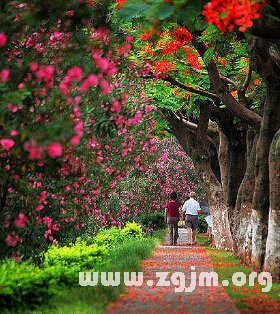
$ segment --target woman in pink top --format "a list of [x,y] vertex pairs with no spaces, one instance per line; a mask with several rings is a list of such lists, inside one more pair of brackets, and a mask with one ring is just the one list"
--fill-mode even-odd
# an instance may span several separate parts
[[179,236],[178,233],[178,223],[180,215],[179,208],[180,210],[181,204],[175,200],[177,200],[177,194],[173,191],[170,195],[170,197],[171,201],[167,202],[166,206],[165,215],[165,220],[168,225],[170,236],[170,245],[176,245]]

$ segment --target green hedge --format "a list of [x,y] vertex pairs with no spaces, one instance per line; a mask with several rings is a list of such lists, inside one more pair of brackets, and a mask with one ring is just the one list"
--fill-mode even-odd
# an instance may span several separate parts
[[123,294],[126,287],[123,282],[123,272],[132,271],[141,271],[141,266],[143,262],[143,259],[148,258],[151,254],[153,247],[158,244],[158,240],[149,237],[137,238],[129,237],[124,241],[113,246],[108,247],[109,255],[109,259],[107,264],[101,267],[98,271],[113,272],[121,272],[121,284],[118,286],[104,286],[99,283],[97,286],[75,287],[72,288],[68,286],[63,291],[62,295],[52,298],[51,304],[42,305],[31,313],[37,314],[48,313],[48,314],[65,313],[82,313],[86,314],[97,313],[104,313],[108,304],[116,301],[121,294]]
[[93,267],[103,263],[104,259],[108,253],[107,247],[96,244],[87,245],[86,243],[79,238],[76,243],[70,246],[65,246],[61,247],[53,246],[45,253],[44,267],[54,266],[75,267],[77,266],[92,269]]
[[41,269],[27,262],[18,263],[10,259],[2,261],[0,265],[0,308],[13,308],[17,307],[19,309],[28,308],[32,305],[38,304],[49,297],[58,293],[57,280],[56,276],[48,269]]
[[148,231],[151,230],[156,230],[165,228],[166,226],[164,214],[161,212],[153,212],[155,213],[142,214],[140,215],[136,218],[135,219],[136,222],[140,223],[143,228]]
[[[75,243],[60,247],[55,246],[50,247],[43,257],[43,262],[42,267],[36,266],[29,261],[18,263],[10,259],[0,261],[0,308],[13,308],[19,310],[32,308],[35,305],[49,300],[51,296],[58,294],[61,289],[66,286],[78,286],[80,271],[96,271],[105,267],[108,263],[112,263],[112,256],[111,252],[114,247],[122,245],[122,250],[126,251],[126,243],[130,243],[129,248],[136,239],[142,240],[143,232],[141,226],[134,222],[128,222],[123,229],[112,228],[108,230],[103,230],[93,239],[87,241],[78,238]],[[129,254],[128,259],[133,257]]]
[[124,228],[122,229],[114,227],[111,228],[106,230],[102,230],[98,233],[96,237],[91,240],[96,244],[100,245],[104,245],[110,247],[114,246],[117,244],[121,243],[125,240],[132,238],[141,238],[143,235],[143,231],[141,227],[141,226],[134,222],[127,222]]
[[208,228],[208,225],[205,219],[204,220],[204,215],[200,216],[198,218],[198,232],[201,233],[206,233]]

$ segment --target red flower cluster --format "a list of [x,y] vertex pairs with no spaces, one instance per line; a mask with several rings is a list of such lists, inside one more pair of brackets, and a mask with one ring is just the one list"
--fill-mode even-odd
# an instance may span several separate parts
[[[163,54],[167,54],[171,53],[174,55],[176,54],[177,50],[178,50],[191,41],[192,37],[191,33],[185,28],[178,28],[180,27],[176,28],[174,32],[171,32],[170,35],[172,38],[173,39],[166,43],[164,48],[162,51]],[[167,33],[163,33],[160,35],[164,37],[166,34]]]
[[155,73],[159,74],[163,77],[169,72],[174,69],[174,64],[170,61],[162,60],[158,60],[160,61],[156,61],[154,65],[154,69]]
[[170,53],[175,54],[177,50],[181,48],[183,45],[183,43],[179,41],[175,40],[171,40],[169,43],[168,42],[162,52],[163,54],[167,54]]
[[194,53],[190,47],[185,47],[184,49],[186,50],[187,54],[186,59],[187,57],[187,61],[190,65],[192,67],[198,70],[202,69],[202,66],[200,62],[198,57],[198,53]]
[[153,28],[149,28],[140,35],[140,39],[143,41],[147,41],[148,40],[154,35],[160,35],[160,32]]
[[184,27],[180,28],[178,26],[175,31],[171,33],[171,36],[174,37],[183,44],[186,44],[191,42],[192,36],[190,32],[185,28]]
[[122,5],[128,1],[126,0],[116,0],[117,5],[116,8],[117,10],[121,10]]
[[216,25],[222,32],[230,31],[236,26],[238,26],[241,32],[245,32],[247,28],[252,27],[254,19],[259,19],[261,10],[266,2],[266,0],[257,1],[253,0],[210,0],[210,2],[205,5],[202,13],[205,17],[208,23]]

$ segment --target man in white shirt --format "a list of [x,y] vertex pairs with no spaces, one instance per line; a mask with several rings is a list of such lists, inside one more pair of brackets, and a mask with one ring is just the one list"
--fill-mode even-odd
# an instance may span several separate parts
[[202,211],[199,204],[195,199],[195,192],[190,192],[190,199],[185,202],[182,208],[182,212],[183,211],[185,215],[185,219],[187,230],[187,238],[188,244],[192,245],[196,244],[196,232],[198,225],[198,215],[202,213]]

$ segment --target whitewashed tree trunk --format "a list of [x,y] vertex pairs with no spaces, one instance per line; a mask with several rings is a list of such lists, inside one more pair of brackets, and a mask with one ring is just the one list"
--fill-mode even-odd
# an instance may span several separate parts
[[266,249],[264,266],[263,270],[271,273],[271,274],[276,281],[280,281],[280,210],[279,208],[275,210],[273,209],[270,210],[268,228],[268,235],[266,245]]
[[228,210],[226,206],[222,204],[221,204],[214,206],[210,207],[211,214],[212,220],[212,226],[214,241],[216,248],[221,249],[229,250],[233,251],[233,244],[232,237],[230,232],[230,228],[228,216]]
[[263,262],[263,258],[265,253],[265,247],[264,236],[267,232],[267,224],[264,220],[260,211],[252,209],[252,213],[251,217],[252,233],[252,246],[251,261],[252,265],[255,270],[261,271],[262,266]]
[[275,280],[280,281],[280,129],[276,134],[273,140],[270,148],[269,165],[270,187],[270,208],[268,226],[268,234],[266,244],[266,250],[264,266],[264,271],[267,271],[271,273]]

